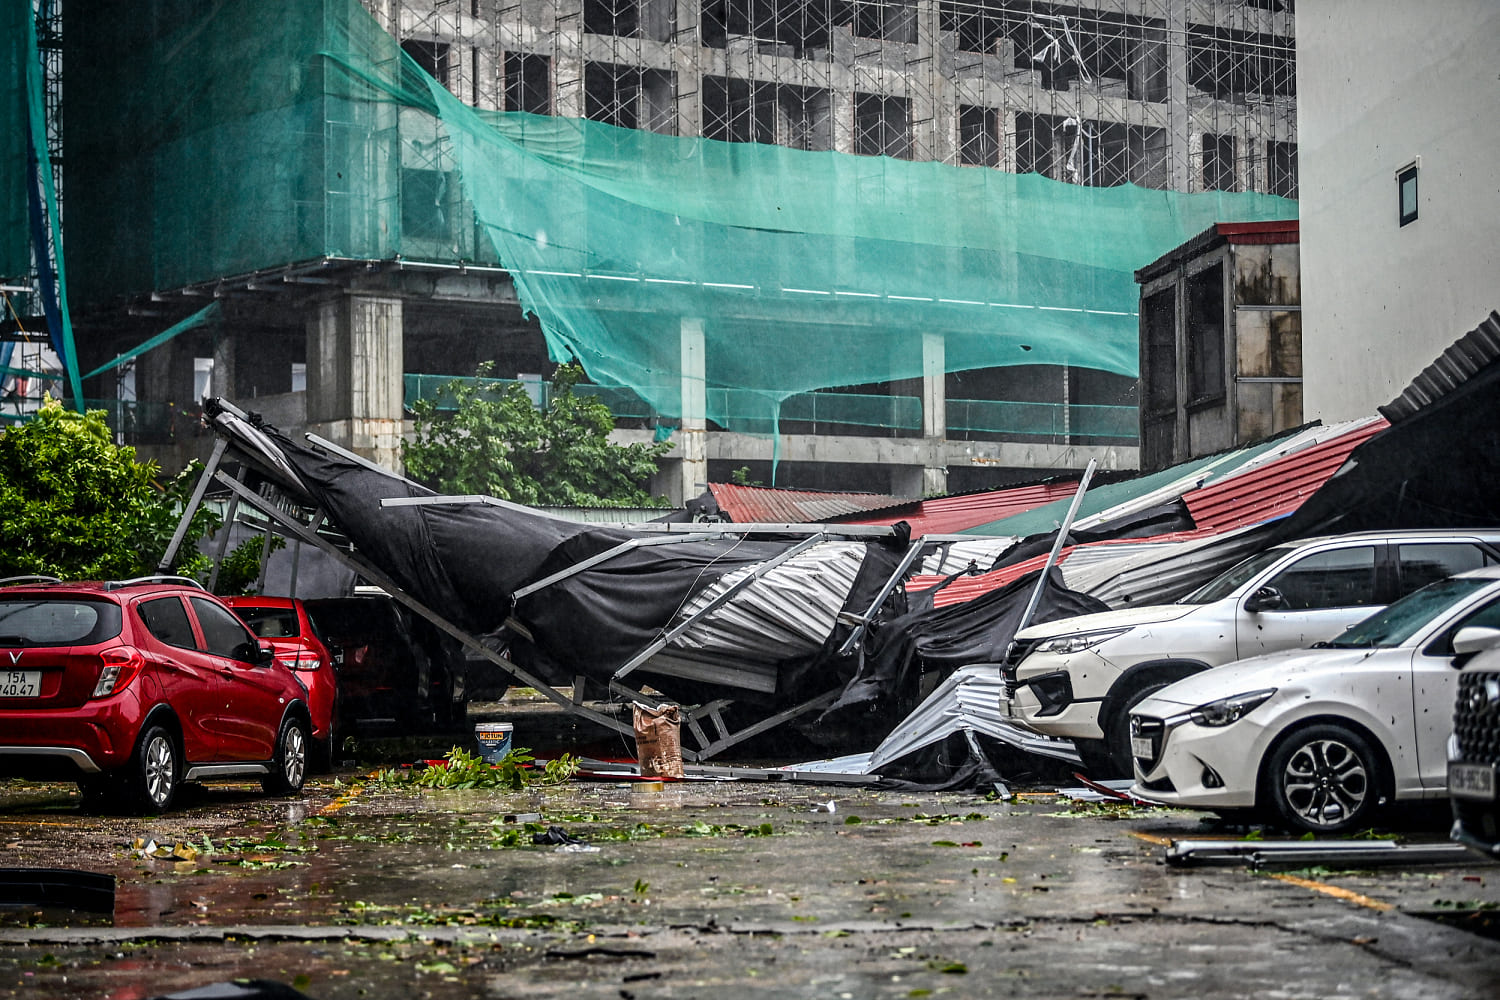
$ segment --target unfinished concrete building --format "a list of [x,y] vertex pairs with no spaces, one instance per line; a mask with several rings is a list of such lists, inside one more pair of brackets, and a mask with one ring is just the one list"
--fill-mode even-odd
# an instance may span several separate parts
[[[986,290],[984,272],[972,274],[964,292],[895,287],[859,290],[868,248],[896,238],[885,233],[815,255],[835,260],[822,288],[803,276],[811,265],[791,255],[774,264],[775,280],[676,274],[614,259],[570,270],[546,260],[526,274],[748,291],[728,306],[698,301],[646,333],[636,378],[609,377],[615,346],[576,350],[631,437],[671,437],[670,455],[657,489],[679,500],[748,466],[752,479],[811,488],[869,489],[903,496],[983,487],[1081,466],[1091,457],[1121,470],[1138,465],[1134,343],[1128,361],[1098,363],[1088,347],[1093,328],[1080,327],[1065,349],[1041,348],[1069,313],[1093,314],[1117,336],[1137,326],[1131,273],[1221,216],[1285,219],[1296,196],[1295,60],[1291,0],[362,0],[407,56],[480,118],[521,121],[528,137],[539,129],[529,116],[583,120],[698,143],[742,184],[754,148],[821,154],[807,170],[835,163],[831,191],[899,215],[901,193],[932,179],[935,190],[982,191],[985,217],[1035,234],[1066,222],[1086,234],[1093,205],[1080,189],[1145,189],[1130,195],[1163,214],[1180,215],[1171,193],[1221,192],[1170,239],[1164,229],[1138,258],[1109,269],[1127,289],[1098,293],[1099,266],[1080,271],[1096,300],[1052,304]],[[87,395],[130,399],[128,434],[148,452],[176,465],[202,446],[193,429],[193,401],[206,391],[238,400],[285,428],[309,428],[382,461],[399,463],[399,438],[410,429],[405,406],[450,378],[496,362],[495,375],[536,382],[561,348],[586,341],[575,329],[559,334],[535,282],[521,278],[445,111],[438,126],[415,124],[413,107],[361,106],[329,69],[292,67],[298,99],[315,86],[298,157],[317,147],[318,165],[273,190],[248,191],[225,153],[200,198],[184,198],[163,176],[174,163],[193,171],[223,145],[151,167],[157,181],[145,190],[117,168],[128,145],[153,128],[126,135],[126,124],[177,127],[208,102],[124,114],[105,106],[67,120],[69,218],[81,220],[74,305],[86,372],[183,319],[196,317],[180,334],[89,379]],[[171,19],[225,18],[170,0],[127,27],[89,7],[65,23],[69,93],[110,94],[122,71],[114,57],[125,40],[145,65],[172,59],[171,73],[190,67],[182,42],[192,29]],[[785,393],[762,380],[736,382],[724,357],[756,324],[784,332],[762,366],[827,358],[826,375],[802,373]],[[1039,331],[1008,327],[993,357],[963,339],[976,325],[956,310],[989,316],[1024,307]],[[304,26],[264,10],[247,30],[357,36],[332,0]],[[1045,177],[1055,213],[998,205],[1002,174]],[[566,304],[582,317],[592,305],[642,329],[669,307],[648,296],[625,305],[595,294]],[[910,257],[935,271],[962,270],[968,249],[987,238],[966,234]],[[174,230],[227,214],[244,220],[235,233],[179,240],[180,255],[164,249]],[[868,331],[880,327],[890,359],[844,366],[843,357],[868,353]],[[766,196],[795,198],[796,171],[761,179]],[[357,177],[346,176],[335,156],[344,147],[361,149]],[[562,194],[530,188],[558,211],[586,214]],[[708,254],[714,237],[677,242],[671,252]],[[1088,237],[1103,247],[1131,223],[1113,221]],[[1026,268],[994,268],[995,283],[1025,284]],[[274,238],[245,235],[262,217],[279,219]],[[567,220],[589,239],[605,228],[586,219]],[[997,178],[976,188],[960,166]],[[715,340],[720,319],[733,313],[734,331]],[[150,262],[125,259],[151,239]],[[142,205],[121,205],[121,189],[133,187]],[[759,219],[740,229],[763,234],[775,228]],[[689,214],[676,206],[662,216],[677,225]]]

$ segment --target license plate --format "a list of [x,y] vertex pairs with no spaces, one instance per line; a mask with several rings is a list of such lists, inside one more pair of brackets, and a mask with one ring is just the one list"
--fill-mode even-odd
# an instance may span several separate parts
[[1131,752],[1135,757],[1150,760],[1154,755],[1154,749],[1152,741],[1148,738],[1140,737],[1131,737]]
[[0,698],[33,698],[39,696],[41,671],[6,671],[0,674]]
[[1494,801],[1496,797],[1495,788],[1495,765],[1481,764],[1449,763],[1448,768],[1448,784],[1449,794],[1454,797],[1487,801]]

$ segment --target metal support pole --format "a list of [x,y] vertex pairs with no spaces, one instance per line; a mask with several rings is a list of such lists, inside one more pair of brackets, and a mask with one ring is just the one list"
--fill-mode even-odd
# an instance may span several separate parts
[[272,527],[268,520],[263,540],[256,586],[256,594],[264,593],[268,562],[271,549]]
[[918,538],[912,542],[902,560],[865,612],[856,626],[840,648],[837,655],[846,656],[858,641],[871,620],[889,595],[904,577],[912,564],[920,554],[926,543],[924,539]]
[[228,443],[226,438],[220,437],[216,440],[209,459],[195,487],[192,495],[182,515],[166,550],[158,565],[158,572],[164,573],[168,572],[186,535],[192,520],[200,506],[209,483],[218,469],[226,450]]
[[247,496],[254,496],[239,480],[244,474],[243,465],[239,470],[237,478],[233,479],[221,473],[216,472],[214,477],[225,483],[239,488],[230,499],[221,529],[222,533],[216,543],[216,549],[207,589],[214,593],[227,548],[230,531],[237,513],[241,490]]
[[1077,512],[1097,465],[1096,460],[1091,458],[1088,464],[1049,554],[1023,615],[1019,621],[1016,631],[1018,633],[1028,626],[1039,602],[1051,570],[1055,565],[1076,516]]

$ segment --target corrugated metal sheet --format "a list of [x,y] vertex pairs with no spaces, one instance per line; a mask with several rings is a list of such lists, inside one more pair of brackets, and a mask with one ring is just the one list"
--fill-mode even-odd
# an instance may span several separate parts
[[916,566],[914,572],[918,575],[931,575],[941,577],[965,570],[971,563],[981,567],[992,565],[997,558],[1016,544],[1020,539],[1014,536],[986,538],[941,543],[936,552],[923,558]]
[[[1084,547],[1075,551],[1063,570],[1064,583],[1070,588],[1093,596],[1113,607],[1145,606],[1176,601],[1237,563],[1265,548],[1270,526],[1262,524],[1196,539],[1165,544],[1109,547],[1099,546]],[[1143,550],[1138,552],[1115,552],[1112,559],[1081,560],[1084,555],[1095,555],[1106,548]]]
[[1422,371],[1398,397],[1377,410],[1392,423],[1408,418],[1423,408],[1453,391],[1500,357],[1500,313],[1492,311],[1489,317],[1446,349],[1432,364]]
[[[703,618],[674,640],[665,652],[701,659],[729,658],[736,661],[776,663],[816,652],[830,635],[865,557],[864,543],[839,541],[820,543],[778,565],[734,595],[727,603]],[[674,617],[674,625],[693,615],[754,570],[754,565],[725,576],[699,593]],[[651,660],[642,669],[651,670]]]
[[1283,516],[1295,510],[1341,466],[1355,447],[1386,427],[1386,420],[1376,417],[1348,425],[1331,439],[1296,448],[1204,487],[1184,494],[1183,499],[1199,531],[1221,531]]
[[874,773],[886,765],[952,734],[966,730],[979,732],[1022,750],[1081,764],[1072,741],[1046,737],[1018,728],[1004,713],[1005,688],[995,664],[963,666],[949,676],[936,690],[889,734],[873,752],[866,766],[866,773]]
[[913,536],[936,534],[951,534],[1014,515],[1057,500],[1069,498],[1076,492],[1078,479],[1064,479],[1050,482],[970,494],[924,499],[915,511],[894,512],[842,518],[843,522],[873,525],[889,525],[904,520],[910,524]]
[[829,492],[768,488],[715,483],[708,486],[720,509],[728,513],[733,522],[742,524],[759,523],[822,523],[865,511],[890,508],[901,503],[901,499],[890,495],[848,492]]

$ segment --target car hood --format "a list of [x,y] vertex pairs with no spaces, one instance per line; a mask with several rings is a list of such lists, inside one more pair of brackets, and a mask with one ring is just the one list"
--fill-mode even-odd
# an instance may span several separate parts
[[1023,640],[1046,638],[1083,632],[1166,622],[1180,618],[1203,606],[1194,604],[1170,604],[1147,606],[1076,616],[1028,627],[1017,634],[1017,638]]
[[1304,687],[1316,683],[1320,676],[1336,677],[1355,667],[1369,668],[1371,659],[1388,660],[1394,670],[1410,667],[1411,650],[1401,647],[1383,649],[1360,649],[1304,648],[1287,650],[1233,662],[1206,670],[1169,685],[1140,703],[1134,710],[1149,715],[1163,714],[1168,715],[1222,698],[1269,688]]

